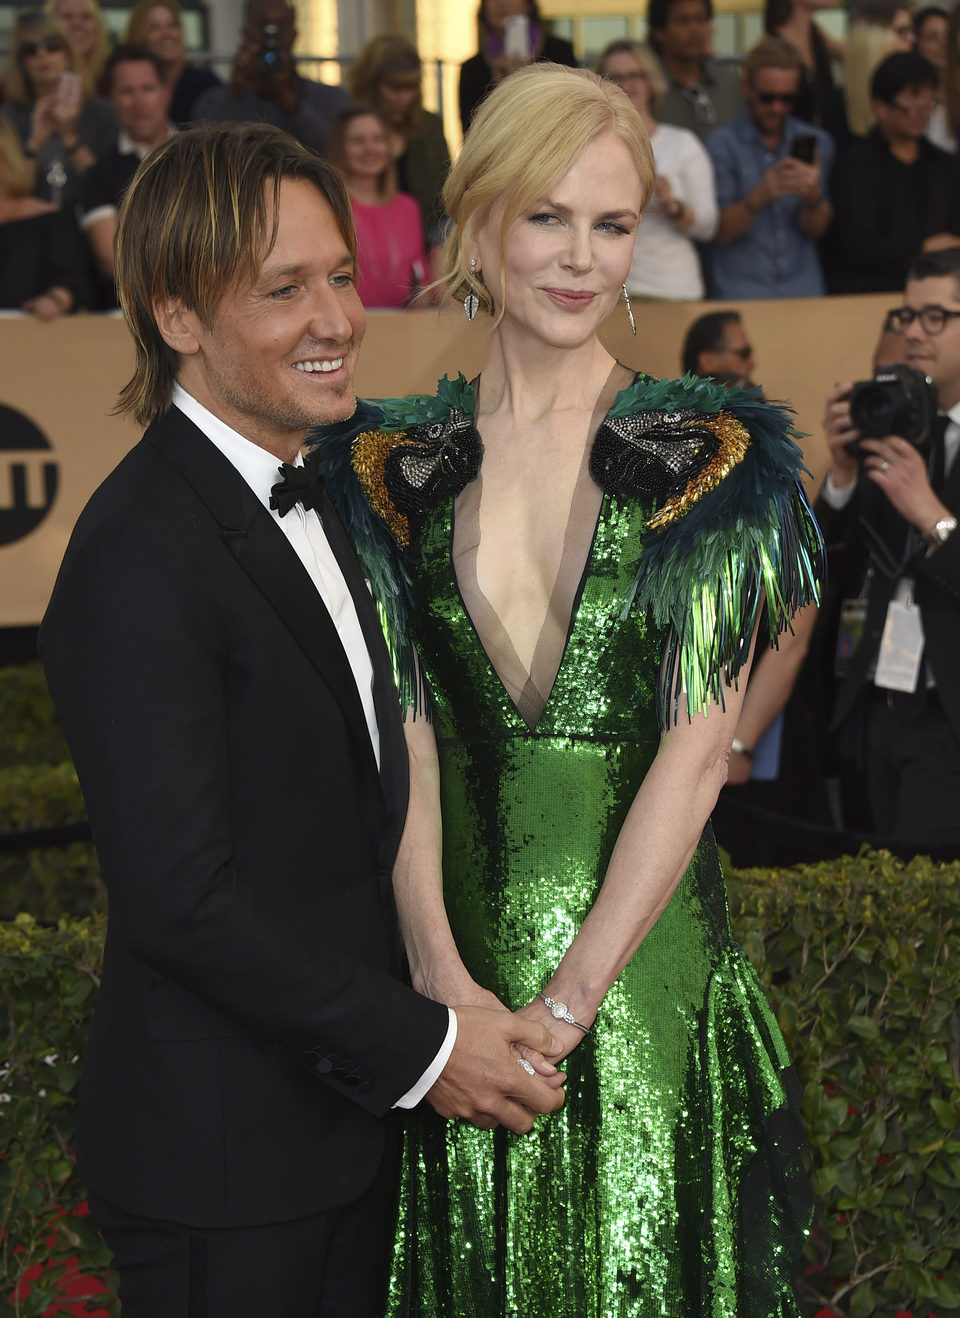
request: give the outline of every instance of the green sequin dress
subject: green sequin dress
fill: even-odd
[[[388,1318],[784,1318],[800,1313],[793,1284],[810,1212],[801,1133],[790,1088],[789,1058],[753,970],[732,937],[716,848],[709,825],[671,902],[604,1000],[592,1030],[566,1061],[566,1104],[524,1136],[441,1121],[424,1103],[409,1123]],[[638,575],[651,515],[665,495],[605,491],[560,666],[542,714],[532,728],[522,719],[493,668],[464,604],[451,560],[456,480],[432,488],[411,521],[406,609],[430,694],[441,766],[445,900],[455,938],[470,975],[514,1008],[529,1002],[548,979],[594,901],[627,811],[657,751],[664,698],[663,655],[674,654],[676,673],[684,671],[683,641],[667,610],[639,607]],[[353,461],[369,499],[378,499],[363,470],[370,432],[353,439]],[[393,422],[407,442],[414,429],[403,414]],[[427,417],[423,439],[437,444],[437,424]],[[392,512],[403,502],[386,473]],[[356,533],[358,522],[341,494],[337,500]]]

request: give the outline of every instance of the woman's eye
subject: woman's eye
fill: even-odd
[[[560,217],[552,213],[537,213],[530,217],[531,222],[537,224],[547,224],[560,221]]]
[[[615,222],[605,221],[598,226],[603,231],[617,235],[623,235],[630,236],[631,231],[622,225]]]

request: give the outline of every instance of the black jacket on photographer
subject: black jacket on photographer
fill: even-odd
[[[861,635],[843,678],[838,678],[831,727],[841,733],[841,749],[866,772],[868,791],[873,770],[866,740],[866,725],[870,706],[885,705],[900,712],[907,726],[917,727],[922,715],[934,712],[934,723],[946,724],[954,741],[960,743],[960,535],[950,535],[943,544],[931,549],[924,537],[899,514],[876,483],[861,476],[854,485],[839,491],[828,477],[815,508],[825,538],[830,569],[830,598],[838,614],[843,600],[866,599],[866,614]],[[888,692],[872,682],[891,600],[908,596],[910,583],[922,626],[924,643],[915,693]],[[960,508],[960,404],[936,419],[928,469],[934,490],[954,515]],[[895,832],[894,820],[881,820],[874,825],[885,834]]]

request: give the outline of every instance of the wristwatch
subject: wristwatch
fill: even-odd
[[[957,528],[958,523],[956,518],[950,516],[937,521],[931,529],[930,534],[933,541],[936,545],[943,545]]]

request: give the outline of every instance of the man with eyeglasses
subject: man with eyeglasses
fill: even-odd
[[[839,153],[831,185],[835,213],[826,261],[830,292],[849,293],[892,291],[902,289],[909,261],[927,244],[960,243],[960,161],[931,143],[925,135],[939,88],[939,73],[924,57],[911,51],[892,54],[879,63],[870,83],[875,125],[866,137],[854,140]]]
[[[734,309],[707,313],[693,322],[687,331],[682,350],[682,371],[686,373],[713,378],[720,383],[747,388],[752,387],[751,375],[755,367],[753,349],[748,340],[739,312]]]
[[[828,396],[824,427],[831,465],[816,509],[827,543],[835,594],[840,601],[836,675],[839,679],[832,720],[841,758],[862,776],[875,832],[939,848],[960,849],[960,535],[957,531],[960,488],[960,253],[960,247],[919,255],[908,272],[904,304],[889,314],[887,323],[902,336],[905,363],[928,376],[935,386],[940,411],[924,443],[916,444],[896,435],[864,439],[850,421],[849,382],[838,383]]]
[[[738,75],[733,68],[712,58],[712,0],[649,0],[648,11],[649,43],[659,58],[668,82],[668,90],[657,102],[657,117],[660,122],[688,129],[703,139],[718,126],[727,123],[742,111],[743,105]]]
[[[800,56],[787,41],[768,35],[753,48],[744,62],[741,82],[747,111],[710,135],[704,143],[714,166],[720,217],[717,233],[708,250],[710,297],[719,300],[821,296],[825,290],[816,245],[830,223],[831,207],[824,188],[835,151],[829,134],[792,117],[801,77]]]

